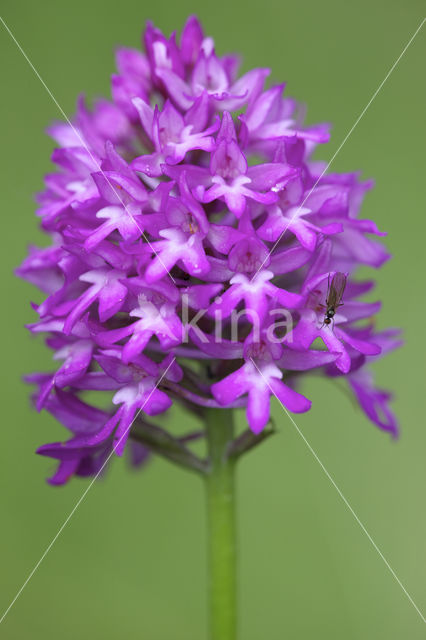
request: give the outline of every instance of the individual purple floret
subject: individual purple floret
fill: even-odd
[[[49,248],[32,248],[17,273],[47,294],[36,308],[40,320],[28,327],[34,334],[43,333],[58,365],[53,373],[28,376],[37,387],[35,405],[48,411],[72,433],[69,441],[41,446],[39,453],[59,461],[59,468],[49,482],[60,485],[74,475],[97,475],[111,455],[129,450],[133,465],[142,464],[152,452],[163,448],[172,459],[192,455],[181,443],[199,436],[195,433],[172,442],[150,419],[178,403],[200,416],[205,408],[246,408],[248,427],[258,435],[269,422],[270,398],[274,394],[290,412],[307,412],[312,404],[301,392],[303,376],[315,372],[327,377],[344,376],[363,412],[380,428],[397,435],[397,422],[389,406],[390,393],[375,388],[369,364],[399,344],[396,330],[375,332],[373,319],[381,305],[361,299],[374,285],[354,279],[358,266],[380,267],[390,256],[376,238],[384,235],[373,222],[360,217],[361,204],[372,183],[361,181],[359,174],[323,174],[323,166],[311,159],[315,148],[329,141],[328,125],[304,126],[302,109],[292,98],[284,97],[284,84],[264,88],[269,69],[254,69],[239,77],[237,56],[217,56],[212,38],[206,37],[196,17],[190,17],[178,42],[174,33],[169,39],[149,23],[144,34],[145,53],[125,48],[117,50],[117,73],[112,76],[112,101],[98,99],[90,109],[81,97],[72,124],[54,123],[48,130],[58,146],[51,157],[58,170],[46,176],[46,188],[38,197],[41,227],[52,240]],[[324,322],[331,280],[336,273],[344,274],[346,286],[341,301]]]

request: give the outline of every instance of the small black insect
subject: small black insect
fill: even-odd
[[[342,306],[344,304],[341,302],[346,285],[347,277],[343,272],[336,272],[333,277],[330,284],[330,277],[329,277],[326,301],[326,309],[323,324],[330,325],[338,307]]]

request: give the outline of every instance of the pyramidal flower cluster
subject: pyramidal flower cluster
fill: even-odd
[[[363,264],[378,268],[390,257],[375,237],[384,235],[373,222],[360,217],[360,206],[372,182],[362,182],[357,173],[337,174],[324,172],[325,165],[311,159],[314,148],[330,139],[327,125],[303,126],[303,108],[284,94],[284,84],[265,87],[269,69],[258,68],[239,76],[236,55],[217,56],[212,38],[205,36],[196,17],[190,17],[178,41],[148,24],[144,36],[145,53],[121,47],[116,54],[118,72],[112,76],[112,100],[99,99],[90,109],[81,97],[73,122],[52,124],[48,131],[58,145],[51,157],[58,169],[45,177],[46,188],[38,197],[41,227],[52,238],[48,248],[31,248],[17,274],[39,287],[47,296],[36,308],[40,320],[28,327],[34,334],[43,333],[58,367],[53,373],[33,374],[27,379],[37,385],[36,406],[53,414],[71,433],[66,442],[43,445],[37,452],[60,461],[51,483],[60,485],[73,475],[95,475],[113,451],[120,456],[127,447],[135,465],[145,461],[150,451],[132,438],[133,423],[167,411],[175,401],[198,413],[205,407],[245,407],[249,428],[258,435],[269,421],[270,395],[275,395],[290,412],[306,412],[312,404],[299,390],[303,374],[315,372],[328,377],[344,376],[365,413],[378,426],[396,435],[397,424],[388,404],[389,394],[375,388],[368,364],[399,344],[395,329],[377,333],[372,319],[381,306],[360,299],[375,283],[353,280],[354,271]],[[331,282],[336,272],[345,276],[345,291],[330,322],[325,322]]]

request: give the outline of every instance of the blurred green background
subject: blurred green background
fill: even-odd
[[[389,233],[386,243],[395,257],[377,274],[377,296],[385,302],[379,326],[402,326],[407,345],[375,366],[380,385],[396,391],[394,407],[401,421],[402,437],[396,443],[373,426],[336,385],[318,380],[308,380],[304,390],[315,402],[311,413],[297,418],[299,426],[420,609],[425,612],[426,509],[425,352],[425,218],[424,137],[426,27],[423,28],[334,162],[334,171],[361,170],[378,181],[363,211]],[[287,80],[287,93],[309,104],[308,122],[332,121],[333,141],[321,150],[323,159],[329,159],[422,20],[422,1],[362,0],[352,3],[333,0],[296,2],[240,0],[205,3],[89,0],[31,2],[3,0],[1,13],[65,112],[71,115],[78,92],[109,95],[109,76],[113,69],[113,48],[119,44],[138,47],[144,20],[151,19],[167,33],[182,26],[188,14],[198,12],[207,33],[214,36],[219,53],[236,50],[244,56],[244,67],[271,66],[274,80]],[[156,458],[142,474],[131,472],[123,460],[115,460],[106,478],[96,483],[0,627],[0,636],[10,639],[141,638],[148,640],[204,640],[206,624],[205,522],[202,483],[196,478]],[[425,637],[424,623],[281,409],[273,406],[280,433],[246,458],[239,469],[240,595],[241,640],[321,639],[374,640]],[[63,489],[48,488],[43,479],[53,470],[50,460],[33,455],[37,445],[64,437],[64,431],[46,414],[37,415],[29,406],[29,390],[20,380],[23,373],[52,366],[42,342],[32,339],[22,325],[35,319],[28,300],[41,300],[32,287],[14,278],[13,269],[24,257],[27,244],[41,241],[32,199],[50,165],[51,142],[43,132],[48,122],[59,117],[58,109],[0,24],[2,98],[0,104],[3,247],[1,251],[2,309],[1,563],[1,609],[6,608],[88,484],[76,479]],[[185,421],[181,413],[170,420]]]

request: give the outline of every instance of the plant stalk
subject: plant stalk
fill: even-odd
[[[205,409],[209,466],[205,475],[207,500],[208,554],[209,576],[209,618],[210,640],[236,640],[237,627],[236,560],[235,492],[235,458],[228,456],[227,452],[234,436],[233,410],[217,409]]]

